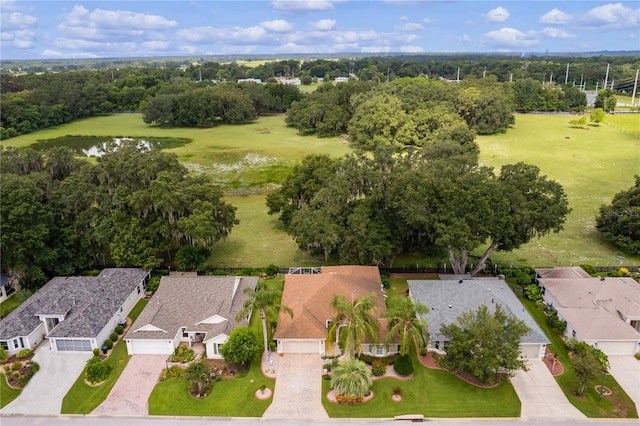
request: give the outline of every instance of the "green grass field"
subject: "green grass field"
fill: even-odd
[[[15,389],[11,387],[7,384],[6,377],[3,373],[0,373],[0,408],[4,407],[17,398],[21,394],[21,389]]]
[[[605,120],[605,124],[609,125],[621,131],[629,133],[637,138],[640,138],[640,114],[636,113],[637,114],[615,114],[606,116]]]
[[[479,388],[464,381],[447,371],[425,368],[413,355],[414,375],[412,379],[404,381],[391,378],[387,378],[374,381],[373,386],[374,397],[371,401],[357,405],[341,405],[327,401],[326,396],[330,389],[329,381],[323,379],[323,405],[330,417],[377,418],[389,418],[404,414],[422,414],[426,417],[520,417],[521,404],[513,387],[508,381],[493,388]],[[398,403],[391,401],[394,387],[401,387],[403,400]]]
[[[135,137],[155,136],[187,138],[193,141],[183,147],[167,150],[175,153],[190,169],[211,174],[226,191],[226,199],[238,208],[237,215],[241,222],[232,232],[228,240],[217,243],[210,262],[214,266],[224,267],[277,265],[281,266],[322,264],[324,259],[300,252],[291,238],[287,235],[274,217],[267,215],[264,203],[264,189],[279,183],[295,164],[308,154],[319,153],[341,156],[351,150],[342,138],[302,137],[293,129],[286,126],[282,115],[262,117],[252,124],[199,129],[188,128],[166,129],[145,125],[140,114],[117,114],[80,120],[69,124],[6,140],[5,145],[24,147],[37,141],[68,135],[130,136]],[[640,264],[640,256],[632,256],[603,241],[595,229],[595,218],[601,205],[610,202],[615,193],[630,188],[634,181],[634,174],[640,174],[640,141],[629,132],[638,132],[639,115],[619,114],[607,116],[606,121],[616,126],[604,125],[582,129],[569,128],[568,121],[573,117],[563,114],[553,115],[530,114],[517,116],[515,126],[502,134],[478,137],[482,163],[499,169],[500,165],[522,161],[538,165],[546,176],[559,181],[565,188],[572,210],[563,231],[533,241],[512,253],[495,253],[491,258],[501,265],[549,266],[588,263],[602,266],[623,264],[632,266]],[[420,254],[409,254],[395,261],[396,266],[411,265],[434,266],[447,260],[428,258]]]

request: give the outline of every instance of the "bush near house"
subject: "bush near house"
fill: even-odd
[[[179,345],[174,351],[174,352],[170,357],[170,362],[176,362],[185,363],[190,361],[195,358],[195,352],[186,345]]]
[[[410,356],[405,355],[397,358],[393,365],[395,370],[398,375],[406,377],[411,375],[414,371],[413,364]]]
[[[116,342],[117,341],[119,337],[118,333],[114,332],[113,331],[110,335],[110,340],[114,342]]]
[[[121,325],[117,325],[119,326],[116,326],[115,331],[118,335],[121,335],[123,333],[124,329],[125,328]]]
[[[372,365],[372,374],[377,377],[382,376],[386,373],[387,368],[387,364],[384,362],[378,359],[377,359],[372,362],[371,367]]]
[[[85,379],[89,382],[93,384],[100,383],[106,380],[109,376],[112,370],[112,365],[106,362],[103,362],[100,357],[93,357],[87,361],[87,364],[85,368]]]
[[[21,350],[16,354],[16,358],[19,359],[24,359],[29,357],[32,353],[31,349],[27,348]]]

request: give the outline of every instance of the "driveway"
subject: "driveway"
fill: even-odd
[[[151,393],[157,382],[162,370],[166,365],[167,355],[133,355],[105,401],[92,412],[93,415],[128,416],[144,416],[148,415],[148,400]]]
[[[263,419],[310,420],[325,420],[329,418],[322,404],[322,358],[316,354],[286,354],[282,357],[279,357],[273,401],[263,415]]]
[[[638,412],[640,413],[640,361],[636,360],[633,356],[610,356],[609,359],[611,373],[616,380],[629,396],[635,403]]]
[[[87,361],[93,353],[68,353],[60,354],[52,352],[49,345],[49,340],[45,339],[37,348],[33,360],[39,364],[40,369],[31,379],[18,398],[3,408],[1,413],[38,414],[60,414],[63,398],[83,371]]]
[[[585,419],[586,417],[568,401],[566,397],[542,360],[538,359],[533,360],[531,359],[527,362],[528,371],[518,371],[511,381],[521,402],[521,417],[529,419]]]

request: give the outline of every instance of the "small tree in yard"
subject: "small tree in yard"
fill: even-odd
[[[206,384],[208,379],[211,372],[211,369],[207,363],[201,360],[197,362],[191,363],[188,367],[185,372],[186,377],[193,382],[197,384],[198,395],[202,395],[205,390]]]
[[[452,370],[458,370],[469,374],[484,383],[495,383],[500,379],[511,375],[518,370],[526,370],[526,364],[520,357],[519,345],[522,337],[529,332],[528,326],[522,321],[508,314],[498,304],[493,315],[489,310],[487,306],[482,304],[476,312],[464,312],[458,319],[458,323],[441,326],[440,333],[451,339],[446,356],[439,359],[443,366]]]
[[[245,364],[251,361],[260,353],[261,349],[260,345],[257,340],[248,327],[240,327],[232,331],[228,339],[221,348],[221,353],[225,360],[228,362]]]
[[[372,385],[372,375],[370,370],[364,362],[348,356],[344,361],[338,364],[333,370],[333,374],[331,378],[331,387],[336,391],[336,395],[341,395],[345,397],[344,402],[360,402],[364,396],[368,393]]]
[[[589,350],[583,351],[576,352],[570,360],[575,373],[578,386],[576,390],[576,395],[583,395],[585,387],[589,382],[594,380],[599,377],[599,376],[603,370],[602,365],[594,355],[592,351]]]
[[[388,308],[383,314],[384,317],[389,319],[388,330],[386,341],[387,344],[391,343],[396,337],[399,338],[400,344],[399,351],[401,355],[407,355],[412,344],[417,349],[424,347],[424,335],[427,330],[427,324],[417,315],[429,312],[426,306],[407,297],[395,297],[388,300]]]

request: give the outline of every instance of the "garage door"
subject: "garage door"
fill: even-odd
[[[57,352],[92,352],[91,342],[89,340],[71,339],[56,339],[55,341]]]
[[[132,349],[130,355],[138,354],[136,355],[170,355],[173,351],[173,345],[166,340],[143,340],[130,340],[130,345],[127,346]]]
[[[540,358],[541,356],[541,352],[542,350],[541,345],[537,344],[521,344],[520,347],[521,352],[524,357],[530,359]]]
[[[314,341],[286,341],[282,342],[283,346],[283,353],[301,353],[320,354],[320,342],[316,340]]]
[[[627,355],[631,356],[635,354],[637,342],[631,342],[598,342],[597,347],[605,353],[606,355],[611,356]]]

